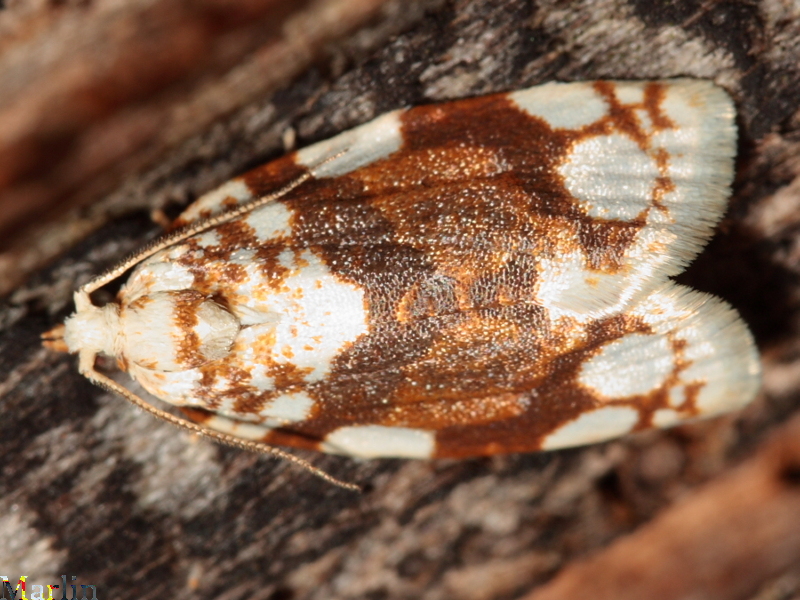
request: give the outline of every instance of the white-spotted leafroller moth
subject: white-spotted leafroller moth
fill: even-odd
[[[759,363],[752,337],[736,313],[722,301],[671,282],[706,243],[726,208],[735,151],[734,107],[726,93],[709,82],[679,79],[648,82],[553,83],[515,92],[396,111],[256,169],[201,197],[177,220],[185,229],[76,292],[76,313],[66,321],[63,338],[69,351],[79,353],[81,373],[108,387],[111,380],[94,370],[95,355],[108,354],[155,397],[183,408],[189,419],[225,439],[308,448],[360,457],[462,457],[552,449],[595,442],[648,427],[662,427],[739,408],[754,398],[759,386]],[[135,266],[116,302],[94,307],[88,293]]]

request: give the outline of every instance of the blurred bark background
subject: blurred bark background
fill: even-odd
[[[0,245],[0,379],[0,575],[44,585],[75,574],[77,583],[96,585],[99,598],[337,599],[688,598],[800,599],[800,333],[800,6],[790,0],[648,2],[641,0],[526,1],[276,0],[6,0],[0,12]],[[751,325],[764,358],[764,389],[759,399],[743,413],[665,432],[651,432],[580,450],[460,461],[370,461],[302,454],[335,476],[367,486],[361,496],[335,488],[285,463],[214,445],[160,424],[80,378],[73,358],[43,351],[37,336],[70,313],[72,289],[154,236],[163,221],[205,191],[292,148],[318,141],[393,108],[525,87],[550,80],[667,78],[676,76],[711,78],[731,92],[739,110],[740,144],[732,206],[715,239],[680,281],[728,299]]]

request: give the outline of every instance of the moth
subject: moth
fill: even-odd
[[[596,442],[651,427],[664,427],[741,408],[755,397],[759,387],[759,362],[752,336],[735,311],[719,299],[671,282],[701,250],[727,207],[736,143],[734,108],[728,94],[708,81],[677,79],[665,81],[553,83],[514,92],[399,110],[257,168],[201,197],[178,218],[176,231],[75,292],[76,311],[51,338],[51,344],[78,354],[80,372],[93,381],[144,405],[148,404],[94,368],[97,354],[109,355],[151,395],[182,408],[195,427],[228,442],[306,448],[358,457],[467,457],[554,449]],[[96,307],[89,294],[133,268],[116,301]]]

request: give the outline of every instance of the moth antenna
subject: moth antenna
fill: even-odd
[[[105,390],[119,395],[146,412],[177,427],[200,435],[226,445],[264,454],[269,454],[288,461],[298,466],[315,476],[333,485],[352,491],[362,491],[358,485],[346,482],[336,478],[301,458],[283,450],[266,444],[238,438],[207,428],[201,425],[176,416],[152,405],[115,381],[95,370],[94,365],[94,355],[85,354],[80,357],[81,373],[92,383]]]
[[[175,231],[157,238],[110,269],[80,287],[79,291],[86,294],[90,294],[118,277],[136,265],[158,252],[177,243],[248,213],[287,194],[314,176],[314,170],[340,157],[349,150],[345,149],[327,158],[276,192],[251,200],[224,212],[189,224]]]

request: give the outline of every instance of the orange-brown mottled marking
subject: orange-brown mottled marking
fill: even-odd
[[[200,351],[201,344],[199,336],[194,329],[198,323],[197,311],[206,298],[204,294],[191,290],[185,290],[179,293],[171,293],[175,331],[179,332],[176,341],[176,362],[187,367],[194,367],[207,361]]]
[[[673,335],[668,335],[673,357],[673,369],[658,388],[645,395],[638,395],[612,403],[616,405],[622,404],[630,406],[639,412],[639,418],[632,430],[637,431],[653,427],[653,419],[656,411],[665,408],[673,408],[681,412],[685,418],[699,414],[696,404],[696,400],[700,391],[705,386],[705,382],[690,382],[685,385],[686,397],[683,403],[675,408],[669,404],[670,390],[681,383],[680,374],[692,365],[694,362],[685,358],[686,340],[675,339]]]
[[[666,89],[663,84],[652,82],[645,86],[644,95],[644,107],[653,126],[656,131],[661,131],[669,129],[676,129],[676,125],[673,120],[669,118],[663,109],[662,104],[666,96]]]
[[[466,456],[537,450],[547,435],[587,411],[608,404],[577,383],[581,365],[606,344],[632,332],[651,333],[643,322],[623,315],[603,320],[584,331],[566,319],[552,326],[541,308],[533,303],[538,260],[578,250],[597,273],[616,273],[652,207],[662,209],[661,199],[674,185],[666,175],[667,153],[653,153],[661,175],[653,191],[652,204],[632,221],[592,218],[569,193],[558,170],[577,142],[619,131],[648,152],[653,148],[634,111],[645,110],[657,130],[674,127],[661,108],[665,90],[657,83],[647,87],[641,104],[622,105],[615,96],[613,84],[601,83],[594,87],[608,102],[609,113],[593,125],[576,130],[557,129],[517,108],[504,94],[414,109],[401,114],[403,143],[397,152],[348,174],[326,180],[311,179],[279,200],[294,213],[289,240],[255,248],[277,290],[286,276],[277,266],[277,257],[283,249],[311,249],[336,276],[363,289],[369,312],[368,333],[339,353],[326,380],[306,384],[303,370],[274,364],[259,354],[280,393],[302,390],[316,401],[310,418],[266,434],[264,442],[312,448],[338,427],[371,424],[415,427],[436,431],[437,456]],[[306,171],[291,155],[246,174],[243,179],[255,196],[271,193]],[[620,400],[622,404],[643,408],[639,425],[649,422],[655,409],[667,407],[667,384],[647,396]],[[222,231],[225,241],[218,257],[254,243],[237,220]],[[276,392],[255,393],[250,388],[235,408],[245,413],[256,413]],[[205,391],[220,377],[231,378],[233,366],[220,361],[202,368]],[[205,290],[236,274],[222,275],[197,273]],[[677,380],[678,366],[669,381]]]
[[[637,319],[623,316],[617,316],[600,322],[589,328],[587,340],[562,355],[555,354],[550,362],[542,365],[543,369],[541,376],[526,394],[529,408],[519,417],[472,427],[467,425],[437,431],[437,457],[463,457],[474,455],[524,451],[539,449],[544,439],[553,431],[588,411],[608,405],[607,400],[598,398],[589,390],[580,385],[578,380],[582,365],[601,350],[604,345],[629,333],[650,333],[649,327]],[[649,397],[653,405],[652,410],[666,406],[666,398],[659,390]],[[618,403],[637,408],[642,398],[637,396]]]
[[[135,299],[129,303],[128,302],[127,308],[133,310],[141,310],[154,300],[148,295],[144,294]]]
[[[663,202],[664,197],[669,193],[675,191],[676,185],[668,175],[669,161],[670,158],[668,153],[664,148],[659,148],[650,155],[655,159],[660,175],[656,178],[652,196],[653,206],[663,213],[668,212]]]

